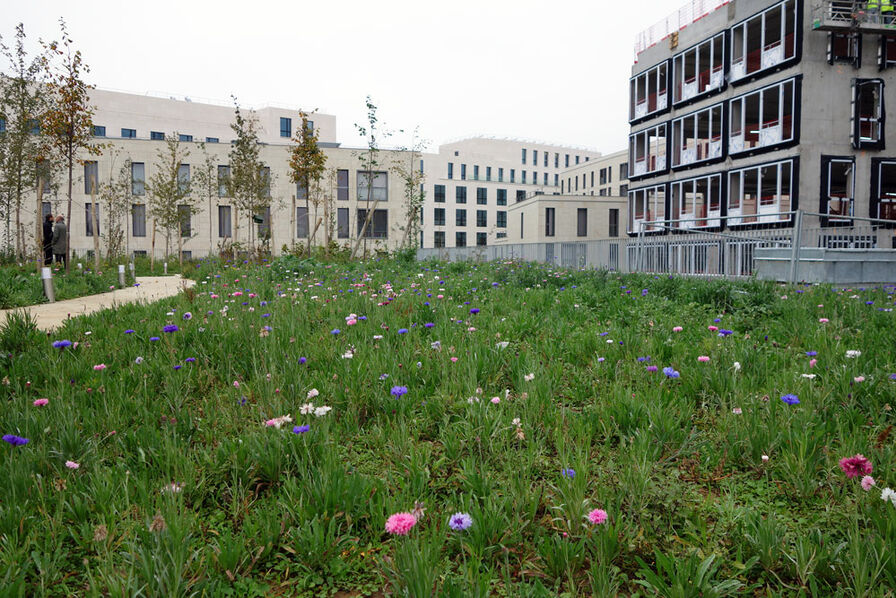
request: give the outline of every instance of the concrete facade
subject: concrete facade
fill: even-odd
[[[734,0],[641,53],[632,70],[630,109],[631,135],[628,233],[637,234],[641,221],[689,219],[690,223],[668,223],[671,228],[705,229],[792,226],[791,216],[776,214],[798,209],[826,215],[806,222],[810,225],[851,224],[850,216],[896,219],[896,152],[886,150],[885,104],[896,102],[896,42],[873,29],[840,33],[817,30],[812,8],[803,0]]]
[[[572,167],[560,175],[560,193],[564,195],[627,196],[628,188],[628,164],[629,154],[628,150],[621,150]]]
[[[603,239],[617,238],[624,233],[624,229],[627,199],[623,197],[567,195],[538,195],[513,205],[508,210],[508,236],[500,242],[507,243],[527,243],[568,242]]]

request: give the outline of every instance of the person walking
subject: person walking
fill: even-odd
[[[53,256],[53,250],[52,246],[54,227],[52,214],[47,214],[43,226],[43,239],[44,261],[44,265],[48,266],[52,264]]]
[[[59,215],[56,219],[56,223],[53,228],[52,245],[52,249],[57,263],[62,262],[63,266],[67,267],[67,228],[63,216]]]

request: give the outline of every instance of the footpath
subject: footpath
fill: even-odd
[[[18,311],[28,311],[35,319],[40,330],[50,331],[62,325],[66,319],[95,312],[127,303],[147,303],[176,295],[184,288],[193,286],[195,281],[183,278],[179,275],[172,276],[137,277],[136,281],[139,286],[132,286],[108,292],[67,300],[5,310],[0,310],[0,324],[5,323],[7,314]]]

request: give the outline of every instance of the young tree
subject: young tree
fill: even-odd
[[[417,130],[415,129],[412,143],[410,148],[398,148],[406,154],[395,159],[393,163],[393,170],[399,177],[403,183],[406,214],[403,237],[399,248],[404,249],[414,246],[420,227],[420,216],[425,197],[425,193],[422,187],[425,177],[422,167],[417,167],[420,157],[427,144],[425,140],[417,139]]]
[[[97,200],[104,206],[105,222],[103,238],[105,245],[107,259],[111,260],[123,256],[125,251],[126,229],[125,217],[130,213],[133,194],[132,177],[131,168],[132,164],[130,158],[125,158],[121,165],[117,167],[117,163],[120,156],[120,150],[113,149],[110,153],[110,165],[107,179],[98,183]]]
[[[191,195],[190,181],[181,175],[181,166],[189,155],[189,151],[181,147],[177,132],[166,136],[166,145],[157,152],[158,161],[154,165],[147,190],[150,199],[149,212],[155,224],[162,229],[166,240],[165,256],[170,254],[171,235],[177,235],[178,244],[179,262],[182,267],[184,220],[196,213],[196,198]]]
[[[203,156],[202,162],[194,170],[191,187],[198,199],[205,199],[207,203],[208,214],[209,256],[213,254],[213,227],[212,223],[213,203],[219,196],[222,182],[218,175],[218,156],[209,154],[207,146],[204,142],[197,143]]]
[[[371,223],[376,208],[381,200],[379,197],[373,198],[373,193],[375,178],[378,174],[375,170],[379,165],[379,148],[377,139],[378,131],[378,119],[376,114],[377,108],[369,95],[366,99],[366,106],[368,113],[368,121],[367,125],[354,124],[356,129],[360,135],[367,137],[367,149],[360,157],[363,170],[359,173],[359,177],[366,177],[366,193],[365,204],[366,216],[358,232],[358,237],[350,255],[354,259],[363,240],[364,246],[364,255],[367,255],[366,233]],[[388,136],[388,132],[383,135]]]
[[[7,46],[0,37],[0,50],[8,63],[0,76],[0,115],[5,120],[6,130],[0,137],[0,212],[5,222],[4,245],[5,251],[14,251],[19,259],[25,256],[27,243],[22,220],[22,212],[25,196],[39,186],[42,191],[49,185],[49,167],[45,138],[39,134],[40,121],[47,105],[43,89],[46,57],[42,54],[30,58],[26,46],[26,36],[23,24],[18,24],[13,47]],[[40,202],[35,216],[36,248],[42,256],[42,225]]]
[[[260,160],[259,144],[257,132],[258,124],[254,112],[250,111],[246,118],[242,114],[239,105],[234,97],[235,107],[235,118],[231,126],[237,138],[232,142],[230,157],[230,175],[225,182],[229,197],[233,198],[235,207],[247,214],[249,222],[248,249],[250,259],[254,259],[255,249],[255,229],[253,225],[264,211],[271,206],[271,186],[272,182],[269,168]],[[235,215],[234,220],[238,222],[239,216]]]
[[[68,34],[65,21],[60,18],[61,40],[42,44],[49,53],[47,90],[51,104],[44,114],[42,123],[49,142],[64,164],[67,172],[67,222],[71,223],[73,179],[75,163],[83,163],[82,153],[94,155],[101,153],[101,147],[91,143],[94,108],[90,105],[89,92],[93,87],[84,82],[82,77],[89,72],[89,67],[84,63],[79,50],[73,50],[73,41]],[[70,233],[67,238],[66,254],[70,252]],[[65,263],[68,270],[71,261],[67,259]]]
[[[322,185],[326,170],[326,156],[318,145],[319,131],[310,127],[307,113],[300,111],[301,127],[296,131],[294,139],[295,143],[290,150],[290,179],[304,190],[305,199],[306,217],[310,220],[306,231],[308,256],[312,255],[311,250],[312,239],[315,235],[320,224],[326,220],[326,208],[324,217],[318,217],[318,209],[326,200]],[[314,205],[314,218],[315,224],[313,232],[310,223],[311,213],[310,205]]]

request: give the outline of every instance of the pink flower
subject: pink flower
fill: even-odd
[[[451,357],[450,359],[453,363],[458,361],[458,358],[456,357]]]
[[[234,380],[233,385],[235,388],[239,388],[240,386],[239,381]]]
[[[350,319],[346,321],[346,323],[349,327],[350,326],[357,324],[357,320],[353,319]]]
[[[738,407],[734,407],[732,410],[732,413],[738,415],[742,414],[742,408]]]
[[[99,363],[101,364],[94,365],[93,368],[96,371],[101,371],[105,369],[106,369],[106,365],[103,363]]]
[[[858,377],[854,377],[854,382],[859,383],[866,381],[864,376],[856,376]]]
[[[718,331],[718,327],[714,326],[715,325],[711,325],[707,327],[709,331],[714,332]]]
[[[606,511],[602,509],[595,509],[588,513],[587,517],[592,524],[598,525],[603,524],[607,521],[608,515]]]
[[[710,361],[710,357],[709,356],[701,355],[700,357],[699,355],[697,359],[699,363],[700,362],[705,363]]]
[[[819,318],[819,322],[822,323],[828,323],[829,321],[829,319],[827,318]]]
[[[860,454],[853,455],[855,456],[842,458],[839,462],[839,466],[848,478],[853,478],[872,473],[872,465],[867,458]]]
[[[33,400],[33,405],[39,407],[46,406],[49,402],[50,401],[46,398],[40,398],[34,401]]]
[[[876,484],[874,478],[866,474],[861,480],[861,486],[863,490],[868,491]]]
[[[809,365],[810,368],[815,367],[815,366],[817,363],[817,359],[814,358],[810,360]]]
[[[65,466],[70,469],[77,469],[80,467],[79,463],[69,460],[65,462]]]
[[[490,400],[492,404],[498,404],[502,401],[501,400],[499,397],[495,396]]]
[[[679,326],[676,326],[672,328],[673,332],[679,332],[683,331],[683,327]]]
[[[417,521],[416,517],[410,513],[404,512],[400,512],[390,516],[385,524],[385,528],[388,533],[395,535],[408,535],[411,529],[416,525]]]

